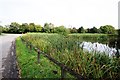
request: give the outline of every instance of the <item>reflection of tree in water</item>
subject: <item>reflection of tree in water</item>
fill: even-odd
[[[120,50],[120,28],[118,31],[117,43],[117,46]]]
[[[116,42],[116,49],[117,49],[116,55],[119,59],[120,55],[120,51],[119,53],[118,49],[120,49],[120,28],[118,31],[118,34]]]
[[[117,36],[111,35],[109,37],[109,47],[111,47],[115,48],[115,43],[117,39]]]
[[[119,57],[120,55],[119,51],[117,50],[120,49],[120,28],[118,31],[118,35],[116,36],[108,36],[110,37],[109,42],[109,46],[115,48],[116,48],[117,52],[116,51],[116,56]]]

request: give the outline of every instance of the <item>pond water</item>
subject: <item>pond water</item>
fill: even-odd
[[[108,39],[105,40],[101,42],[97,41],[99,42],[95,41],[95,43],[93,39],[93,42],[89,41],[83,41],[81,44],[80,42],[80,47],[84,48],[83,49],[83,51],[94,52],[100,53],[104,53],[110,56],[115,56],[117,54],[119,57],[120,55],[120,37],[118,36],[109,36]]]
[[[111,58],[111,56],[115,56],[117,52],[117,49],[112,47],[110,47],[106,44],[104,44],[96,42],[95,43],[89,42],[82,42],[80,45],[81,48],[82,46],[83,50],[83,51],[94,52],[100,53],[104,53],[110,56]],[[118,50],[120,54],[120,49],[118,49]]]

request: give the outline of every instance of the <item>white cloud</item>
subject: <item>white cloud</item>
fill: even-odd
[[[1,9],[0,18],[1,19],[0,21],[3,21],[0,24],[6,24],[14,21],[22,23],[25,22],[34,22],[38,24],[42,24],[42,25],[46,22],[51,22],[56,25],[64,25],[66,26],[71,25],[77,27],[83,26],[86,27],[94,27],[92,26],[100,27],[98,26],[109,24],[115,26],[117,29],[118,23],[118,4],[118,0],[0,0],[0,11]]]

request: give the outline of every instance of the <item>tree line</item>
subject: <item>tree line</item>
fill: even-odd
[[[84,29],[84,27],[82,26],[78,28],[78,29],[74,27],[72,28],[66,28],[66,27],[62,25],[62,26],[55,27],[54,24],[50,23],[45,23],[44,26],[33,24],[35,23],[31,23],[27,24],[29,23],[24,23],[20,24],[16,22],[13,22],[9,25],[7,25],[4,27],[1,26],[0,29],[1,27],[0,34],[1,32],[8,33],[22,33],[33,32],[37,32],[52,33],[58,33],[62,34],[75,33],[97,33],[112,34],[116,34],[118,30],[115,29],[112,25],[108,25],[100,26],[100,28],[96,28],[96,27]]]

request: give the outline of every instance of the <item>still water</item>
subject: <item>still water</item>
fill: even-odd
[[[100,53],[104,53],[110,56],[111,58],[111,56],[115,56],[116,52],[117,53],[117,49],[112,47],[109,47],[109,45],[96,42],[95,43],[89,42],[82,42],[80,45],[81,48],[82,46],[83,50],[83,51],[87,51],[91,53],[93,52],[94,53],[95,52]],[[120,51],[120,49],[118,49],[119,53]]]
[[[93,52],[94,53],[95,52],[100,53],[104,53],[110,56],[111,57],[112,56],[116,56],[116,53],[119,57],[120,55],[120,37],[116,36],[118,37],[114,36],[109,36],[109,38],[101,42],[95,42],[83,41],[80,45],[81,48],[82,46],[83,50],[83,51],[87,51],[91,53]]]

